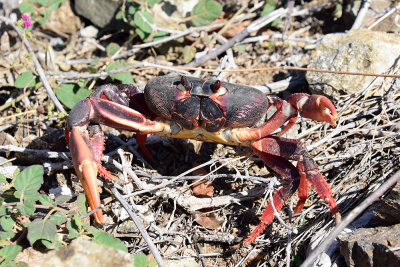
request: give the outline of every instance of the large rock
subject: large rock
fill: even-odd
[[[75,0],[75,4],[74,6],[75,10],[78,14],[92,22],[95,26],[102,28],[109,24],[114,18],[117,11],[122,4],[123,0]]]
[[[400,35],[364,30],[354,30],[344,34],[330,34],[325,36],[320,44],[316,48],[315,56],[311,64],[307,67],[316,69],[331,70],[353,72],[376,73],[387,73],[395,63],[400,54]],[[316,93],[324,93],[328,95],[334,95],[341,91],[347,94],[355,93],[367,87],[376,77],[370,76],[360,76],[314,72],[308,71],[306,77],[312,90]],[[374,95],[384,95],[380,88]],[[382,79],[381,81],[374,84],[376,88],[382,83]]]
[[[344,256],[347,266],[351,267],[355,266],[360,267],[371,267],[375,266],[394,267],[400,266],[400,250],[398,249],[400,246],[400,224],[389,227],[360,228],[352,232],[341,234],[338,238],[339,245],[341,254]]]

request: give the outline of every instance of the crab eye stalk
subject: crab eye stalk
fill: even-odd
[[[188,80],[186,76],[181,76],[180,84],[183,86],[184,90],[189,91],[193,88],[193,87],[192,83]]]

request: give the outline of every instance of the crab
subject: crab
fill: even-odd
[[[269,203],[262,214],[260,223],[243,242],[252,243],[274,219],[273,205],[278,213],[288,198],[297,191],[300,198],[293,212],[300,212],[305,204],[310,184],[321,198],[327,202],[334,218],[339,211],[329,186],[319,171],[316,164],[300,140],[284,138],[280,136],[291,128],[299,116],[336,125],[337,112],[331,101],[325,96],[300,93],[293,94],[286,100],[273,96],[268,96],[256,89],[251,87],[214,80],[205,80],[188,76],[167,75],[154,78],[147,83],[143,92],[133,85],[104,85],[95,90],[89,97],[79,102],[71,111],[66,121],[66,136],[70,149],[74,168],[83,186],[89,205],[92,210],[100,206],[100,199],[97,181],[97,173],[109,179],[113,176],[102,167],[101,160],[104,147],[104,137],[100,125],[106,125],[121,130],[135,131],[139,146],[145,150],[144,143],[148,134],[174,138],[186,138],[229,145],[250,147],[253,151],[267,166],[284,179],[283,186],[273,194],[273,204]],[[103,212],[99,208],[94,214],[95,219],[99,224],[104,224]],[[267,112],[273,105],[277,109],[270,118],[266,119]],[[296,167],[289,161],[297,161]],[[279,133],[274,135],[280,129]]]

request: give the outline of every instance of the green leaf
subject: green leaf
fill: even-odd
[[[19,174],[20,174],[20,170],[19,169],[15,169],[15,171],[13,173],[13,179],[14,181]]]
[[[32,3],[28,2],[22,2],[19,6],[20,12],[23,13],[33,13],[35,11],[35,7]]]
[[[5,206],[1,206],[0,207],[0,216],[4,216],[5,215],[7,211]],[[1,204],[3,203],[0,203],[0,206]],[[1,202],[3,201],[0,201]]]
[[[78,211],[80,215],[83,215],[87,213],[86,201],[86,197],[85,194],[80,194],[77,199],[77,203]]]
[[[6,177],[2,174],[0,174],[0,183],[3,183],[8,184]]]
[[[277,4],[276,0],[267,0],[267,2],[261,14],[261,16],[262,16],[266,15],[270,13],[276,9]]]
[[[23,215],[31,215],[35,212],[35,208],[34,206],[37,200],[39,200],[40,196],[41,195],[37,192],[35,192],[31,194],[25,194],[23,199],[23,203],[22,204],[18,204],[17,207]],[[21,191],[17,191],[13,194],[17,197],[23,193]]]
[[[76,216],[76,214],[73,218],[73,223],[76,225],[76,229],[80,231],[81,231],[83,225],[82,218],[80,216]]]
[[[116,21],[117,20],[121,20],[125,18],[125,12],[121,10],[120,11],[119,10],[115,16]]]
[[[71,198],[71,196],[67,195],[61,195],[57,197],[56,196],[55,203],[57,205],[58,205],[66,202],[70,200]]]
[[[136,32],[142,40],[144,40],[151,34],[143,32],[141,29],[137,28],[136,27]]]
[[[94,236],[99,232],[101,232],[103,231],[95,227],[91,226],[89,226],[87,230],[88,232],[89,233]]]
[[[112,57],[120,48],[120,46],[116,43],[110,43],[107,47],[106,49],[107,53],[108,58],[109,57]]]
[[[49,219],[53,221],[56,225],[60,225],[66,222],[67,221],[67,217],[65,213],[61,212],[56,212],[55,214],[51,215]]]
[[[95,66],[99,63],[99,59],[93,59],[90,61],[90,65],[94,67]],[[85,79],[81,79],[82,82],[83,80],[83,84],[81,85],[79,86],[84,86],[82,85],[87,81]]]
[[[85,88],[80,87],[76,84],[62,84],[61,86],[55,89],[55,92],[58,99],[66,106],[71,109],[80,101],[88,97],[91,93],[91,91]]]
[[[53,11],[57,9],[61,6],[61,4],[65,2],[65,0],[52,0],[50,5],[48,6],[49,10]]]
[[[69,232],[68,234],[68,238],[72,239],[76,238],[80,236],[80,233],[77,231],[76,226],[77,225],[72,224],[71,221],[68,221],[66,225]]]
[[[148,265],[148,259],[146,255],[142,254],[135,254],[137,255],[133,255],[134,265],[136,267],[147,267]]]
[[[30,201],[27,201],[25,199],[22,205],[18,205],[17,207],[20,212],[25,215],[30,215],[34,214],[35,211],[34,202]]]
[[[149,262],[147,267],[157,267],[158,265],[156,260],[155,259],[154,257],[151,261],[150,259],[150,262]]]
[[[40,187],[43,182],[43,167],[39,165],[33,165],[23,170],[17,177],[14,184],[16,189],[17,190],[27,196],[27,195],[31,195],[36,194]]]
[[[168,33],[166,32],[160,31],[158,31],[154,33],[153,37],[153,41],[155,41],[163,39],[168,36]]]
[[[53,242],[57,239],[57,230],[56,225],[52,220],[48,220],[44,221],[43,219],[35,219],[28,227],[28,233],[27,237],[31,245],[31,246],[38,240],[44,239]]]
[[[191,19],[192,23],[196,26],[201,26],[210,24],[212,22],[219,17],[222,11],[222,6],[217,2],[213,0],[203,0],[201,1],[195,5],[192,11],[192,16],[193,18]]]
[[[14,218],[9,215],[5,215],[5,216],[0,217],[0,224],[1,226],[4,231],[8,231],[12,230],[16,222]]]
[[[125,72],[123,73],[119,73],[111,74],[110,77],[114,79],[118,80],[125,84],[133,84],[134,82],[131,73]],[[119,69],[127,66],[124,60],[119,60],[121,61],[112,62],[106,67],[106,71],[114,70],[115,69]]]
[[[101,231],[95,234],[93,241],[97,243],[102,244],[107,246],[112,247],[118,250],[122,250],[123,251],[128,252],[125,246],[121,241],[110,234],[106,233]]]
[[[40,12],[43,17],[43,18],[47,20],[50,16],[51,13],[48,9],[44,9],[40,11]]]
[[[54,202],[53,201],[50,197],[50,196],[44,194],[40,194],[39,199],[39,200],[43,205],[54,206]]]
[[[151,8],[156,4],[162,1],[160,0],[147,0],[147,5],[150,9]]]
[[[196,48],[192,46],[185,46],[183,50],[183,57],[184,63],[189,63],[195,56],[196,52]]]
[[[22,247],[18,245],[10,245],[5,247],[1,249],[0,250],[0,256],[4,257],[5,261],[10,261],[15,259],[17,255],[22,249]]]
[[[37,82],[36,77],[31,71],[28,71],[21,73],[17,78],[15,82],[15,87],[20,88],[30,87],[34,87],[35,86]]]
[[[7,240],[13,238],[14,238],[15,234],[13,231],[0,231],[0,240]]]
[[[148,25],[153,23],[152,15],[149,12],[145,11],[139,11],[134,14],[134,20],[136,27],[140,28],[143,32],[147,33],[151,33],[152,31],[152,29],[150,25]],[[146,21],[142,18],[144,17],[147,21]]]
[[[134,5],[130,5],[128,9],[128,14],[131,14],[132,15],[137,11],[138,7]]]
[[[50,5],[51,1],[52,0],[36,0],[39,4],[46,7]]]
[[[45,245],[48,249],[56,249],[60,247],[61,247],[62,243],[60,241],[56,240],[54,242],[43,239],[39,241],[41,242],[41,243]]]

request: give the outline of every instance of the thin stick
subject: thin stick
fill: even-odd
[[[143,225],[140,221],[138,217],[136,215],[131,209],[129,205],[121,195],[115,187],[114,186],[111,190],[115,196],[130,216],[134,222],[139,231],[148,245],[150,250],[152,253],[157,262],[158,266],[163,267],[165,266],[164,262],[158,250],[152,241],[150,237],[146,231]]]
[[[336,226],[333,230],[323,241],[315,250],[313,250],[309,256],[302,264],[300,267],[307,267],[312,265],[321,253],[325,251],[334,240],[343,230],[345,228],[358,216],[369,206],[387,191],[393,185],[400,180],[400,169],[388,180],[384,183],[375,191],[370,195],[359,205],[355,208],[344,218],[340,224]]]
[[[267,24],[280,17],[284,14],[284,9],[280,8],[256,20],[238,34],[230,39],[224,44],[215,49],[210,53],[203,57],[184,66],[191,67],[198,66],[203,64],[209,60],[216,58],[219,55],[225,52],[229,48],[230,48],[235,44],[241,41],[251,33],[258,30]]]
[[[0,106],[0,112],[13,105],[21,100],[25,97],[30,95],[35,89],[36,88],[31,88],[31,89],[20,95],[16,98],[9,102],[6,102],[4,105]]]
[[[372,0],[366,0],[365,2],[364,0],[361,8],[359,11],[355,21],[353,24],[351,29],[357,29],[361,28],[362,23],[369,8],[372,2]]]
[[[53,158],[60,159],[69,160],[70,153],[68,152],[56,152],[48,150],[42,150],[34,149],[19,147],[12,145],[3,145],[5,146],[0,146],[0,152],[14,152],[29,153],[36,154],[36,155],[48,158]]]

